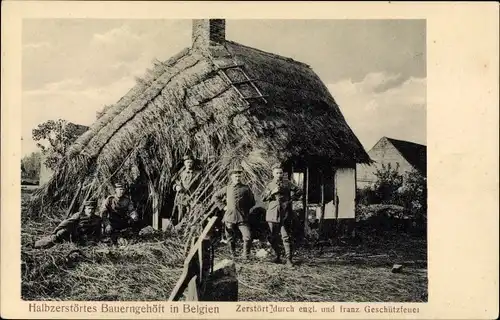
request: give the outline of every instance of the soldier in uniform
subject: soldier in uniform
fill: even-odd
[[[266,214],[266,220],[268,223],[270,231],[270,236],[269,241],[276,254],[275,263],[281,263],[281,257],[279,247],[279,235],[281,234],[288,266],[293,266],[292,257],[291,234],[291,229],[293,218],[292,201],[300,199],[302,192],[297,186],[287,179],[284,179],[283,170],[281,164],[277,164],[272,167],[273,173],[273,179],[266,187],[262,196],[262,200],[268,203]]]
[[[134,231],[138,231],[139,227],[139,216],[130,198],[125,193],[124,185],[120,183],[115,183],[115,194],[107,197],[102,206],[101,211],[101,217],[102,217],[106,235],[110,235],[114,243],[115,242],[117,234],[121,231],[131,228]]]
[[[243,243],[243,257],[245,260],[249,258],[251,247],[251,234],[248,221],[250,210],[255,204],[255,200],[254,195],[249,186],[241,182],[241,176],[242,170],[237,168],[230,171],[231,182],[227,186],[221,189],[214,194],[214,200],[220,208],[224,207],[225,213],[222,220],[225,226],[226,239],[230,246],[231,253],[234,257],[236,253],[236,242],[235,233],[236,229],[239,229],[242,235]]]
[[[84,204],[84,211],[75,213],[70,217],[62,221],[55,229],[51,235],[36,242],[35,244],[35,248],[47,248],[59,242],[68,241],[68,240],[82,244],[89,242],[97,242],[100,240],[102,224],[102,218],[95,214],[96,201],[86,201]]]
[[[177,174],[177,178],[173,187],[176,194],[174,204],[174,210],[177,210],[177,215],[173,217],[174,225],[180,223],[184,217],[188,214],[190,207],[190,203],[192,199],[193,194],[197,188],[200,181],[201,171],[194,168],[194,159],[188,155],[183,157],[184,162],[184,166]]]

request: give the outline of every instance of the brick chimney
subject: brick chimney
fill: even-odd
[[[225,41],[225,19],[194,19],[192,23],[193,24],[192,31],[192,46],[200,48],[207,48],[210,44],[210,42],[221,43]]]

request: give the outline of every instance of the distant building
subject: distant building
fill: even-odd
[[[53,172],[50,168],[45,165],[46,156],[42,152],[41,159],[41,165],[40,170],[39,185],[42,185],[49,181],[53,173]],[[74,133],[75,140],[77,139],[76,138],[80,136],[90,128],[87,126],[76,124],[69,122],[65,126],[64,130],[69,131]]]
[[[356,179],[358,188],[362,188],[374,184],[378,178],[375,175],[376,170],[379,169],[384,165],[390,164],[392,168],[399,167],[398,172],[403,175],[413,169],[426,176],[426,146],[408,141],[398,140],[386,137],[382,137],[373,147],[368,153],[371,159],[375,161],[375,163],[371,165],[357,165],[357,170]]]

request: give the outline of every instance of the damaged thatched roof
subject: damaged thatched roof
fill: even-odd
[[[307,65],[232,42],[227,41],[210,55],[197,50],[187,49],[177,56],[155,67],[144,83],[140,83],[116,104],[109,109],[71,148],[72,155],[79,154],[110,161],[121,158],[137,143],[144,139],[145,135],[157,133],[155,123],[161,121],[177,133],[176,139],[184,140],[187,146],[192,135],[198,136],[200,145],[212,143],[204,138],[215,134],[222,127],[240,131],[240,135],[274,150],[291,155],[319,155],[347,161],[365,162],[369,159],[362,146],[349,127],[330,93],[315,73]],[[232,63],[232,59],[242,66],[247,74],[266,97],[267,105],[257,99],[249,104],[217,73],[217,69],[210,60],[221,54],[229,54],[232,58],[221,58],[222,63]],[[228,69],[227,73],[233,81],[245,81],[241,73]],[[239,90],[245,94],[256,95],[255,91],[249,85]]]
[[[120,171],[135,169],[136,174],[124,175],[131,180],[141,172],[149,178],[149,192],[160,195],[166,192],[173,169],[183,154],[188,151],[206,162],[223,157],[230,158],[227,163],[246,159],[250,162],[266,163],[274,159],[285,160],[297,156],[304,158],[321,157],[348,164],[370,162],[369,157],[343,117],[334,99],[320,79],[310,67],[302,63],[223,39],[217,42],[209,41],[210,45],[187,48],[165,62],[156,61],[153,69],[133,88],[115,104],[107,108],[103,115],[70,148],[65,162],[49,188],[55,193],[60,193],[55,186],[74,185],[90,172],[97,172],[98,185],[106,184]],[[241,97],[259,97],[259,90],[265,98],[245,99]],[[240,65],[241,69],[223,67],[233,64]],[[248,82],[241,70],[253,81]],[[260,156],[266,157],[267,161],[258,160]]]

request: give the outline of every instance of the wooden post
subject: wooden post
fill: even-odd
[[[160,226],[159,225],[159,212],[157,211],[155,211],[152,216],[152,225],[153,229],[158,230],[159,230]]]
[[[205,277],[209,274],[211,269],[211,256],[210,243],[210,239],[211,238],[207,237],[201,242],[201,246],[198,250],[200,265],[200,273],[199,275],[201,280],[205,279]]]
[[[166,231],[167,229],[167,228],[171,222],[170,221],[170,220],[166,218],[162,218],[161,221],[161,227],[162,231]]]
[[[355,191],[354,189],[355,195],[355,206],[354,219],[350,220],[348,226],[348,231],[349,235],[351,238],[355,238],[356,233],[355,232],[356,211],[356,206],[358,202],[358,200],[356,196],[357,190],[357,183],[356,179],[357,175],[357,168],[355,163],[354,165],[354,185]]]
[[[304,174],[304,179],[303,183],[304,185],[303,191],[304,190],[303,204],[304,208],[304,230],[306,235],[308,231],[308,214],[309,194],[309,168],[306,164],[306,166]]]
[[[84,209],[84,202],[85,202],[91,198],[92,192],[91,194],[92,189],[95,184],[95,178],[87,187],[88,189],[84,199],[84,201],[81,205],[79,209],[79,212],[82,213]],[[83,188],[82,189],[83,191]]]
[[[67,217],[68,219],[71,215],[76,203],[77,199],[79,196],[81,192],[83,186],[83,182],[80,182],[78,186],[78,188],[67,211]]]
[[[321,177],[321,211],[322,219],[324,218],[325,208],[325,183],[324,178],[323,171],[320,171]]]
[[[323,229],[325,209],[325,196],[324,179],[323,170],[321,169],[319,170],[320,176],[320,185],[321,195],[320,212],[319,226],[318,230],[320,235],[320,238],[323,234]]]
[[[337,179],[336,170],[334,170],[334,176],[333,174],[334,180],[334,206],[335,204],[334,213],[334,217],[333,226],[335,241],[338,241],[338,229],[339,223],[338,219],[339,207],[339,199],[337,193]]]

